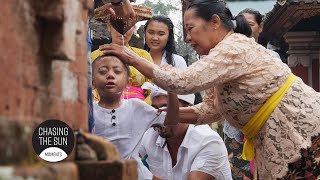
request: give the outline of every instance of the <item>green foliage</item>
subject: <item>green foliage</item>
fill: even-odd
[[[155,1],[146,0],[144,3],[144,5],[152,8],[153,12],[153,14],[159,14],[166,15],[168,16],[171,11],[175,11],[179,10],[178,8],[169,3],[164,3],[163,1],[159,1],[156,3],[153,2]]]

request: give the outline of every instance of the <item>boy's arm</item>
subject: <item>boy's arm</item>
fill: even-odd
[[[179,104],[178,99],[176,94],[170,93],[168,91],[168,97],[167,95],[168,101],[167,112],[166,117],[164,123],[164,125],[176,125],[179,121]]]

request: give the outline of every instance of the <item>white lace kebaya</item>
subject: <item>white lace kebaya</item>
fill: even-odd
[[[281,62],[270,52],[253,40],[240,34],[234,33],[227,37],[210,50],[209,54],[191,65],[187,68],[179,71],[172,68],[164,70],[157,68],[153,72],[156,77],[152,80],[163,89],[181,94],[188,94],[200,91],[205,90],[204,102],[193,107],[193,109],[199,116],[198,123],[201,124],[226,119],[233,126],[239,129],[243,127],[259,109],[269,97],[273,95],[284,83],[291,71],[287,65]],[[259,133],[254,139],[255,151],[255,164],[258,168],[258,176],[264,179],[273,179],[280,178],[286,175],[288,170],[288,164],[297,161],[300,157],[300,150],[310,147],[311,143],[311,137],[320,135],[320,94],[305,84],[299,77],[283,98],[278,106],[273,112]]]

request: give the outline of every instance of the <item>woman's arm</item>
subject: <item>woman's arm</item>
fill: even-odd
[[[218,121],[222,120],[223,118],[219,112],[218,112],[215,104],[216,98],[216,94],[214,88],[212,88],[205,91],[202,103],[192,106],[181,108],[180,109],[180,122],[182,123],[197,124],[207,124]]]
[[[181,107],[179,111],[180,119],[180,121],[178,122],[183,123],[192,124],[196,124],[197,122],[198,116],[199,118],[198,113],[197,115],[191,105],[190,107]]]
[[[143,74],[154,82],[160,87],[170,92],[174,92],[178,94],[188,94],[197,92],[208,89],[241,76],[239,72],[242,68],[242,63],[235,63],[235,60],[241,62],[240,54],[242,53],[243,49],[239,49],[237,45],[227,44],[222,45],[220,44],[215,47],[207,56],[184,69],[168,68],[162,69],[155,65],[148,62],[131,52],[126,48],[122,46],[112,45],[104,45],[101,49],[105,51],[106,54],[113,54],[120,58],[123,62],[133,66]]]
[[[208,108],[208,106],[204,103],[202,103],[198,105],[200,106],[193,106],[181,109],[181,107],[179,113],[180,119],[179,123],[196,124],[209,124],[213,122],[219,121],[223,118],[222,117],[219,113],[213,113],[215,112],[214,108]],[[203,111],[199,111],[196,109],[203,109]]]
[[[104,44],[99,47],[99,50],[103,51],[105,54],[117,56],[122,62],[129,65],[134,67],[149,79],[153,79],[154,77],[153,73],[153,69],[158,68],[158,66],[152,63],[146,59],[141,57],[129,49],[127,47],[114,44]]]

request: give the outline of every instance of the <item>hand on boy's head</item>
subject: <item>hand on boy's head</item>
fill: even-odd
[[[133,59],[138,58],[139,56],[129,49],[127,47],[118,45],[116,44],[107,44],[99,46],[99,50],[104,52],[104,54],[117,56],[123,63],[127,64],[132,65],[130,60]]]

